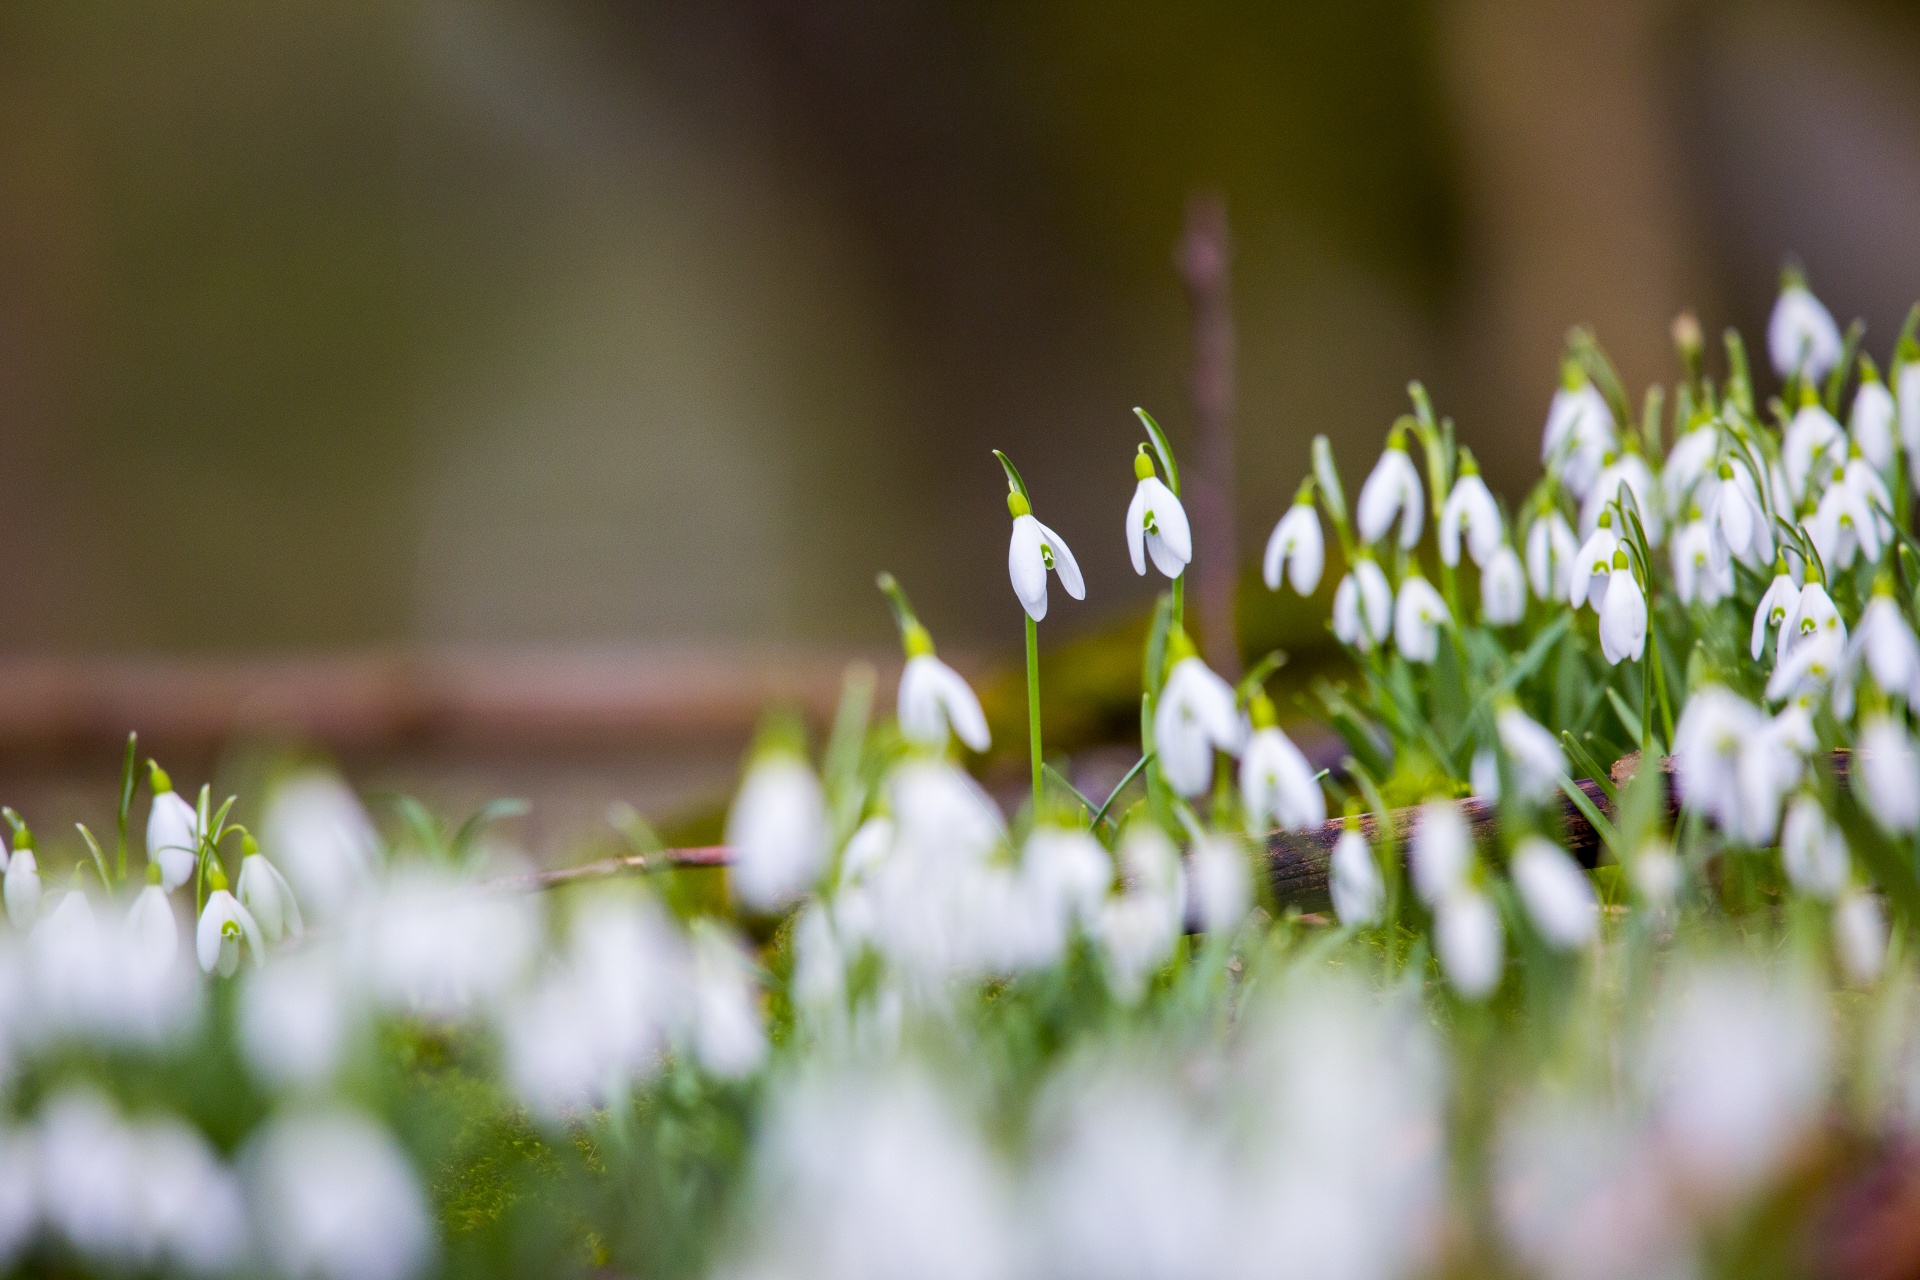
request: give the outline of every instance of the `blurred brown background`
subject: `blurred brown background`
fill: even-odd
[[[1797,254],[1838,316],[1864,316],[1877,355],[1920,290],[1920,15],[1892,0],[1438,0],[1432,3],[883,3],[878,0],[320,0],[106,3],[16,0],[0,14],[0,602],[0,791],[85,807],[64,779],[110,773],[124,727],[208,759],[237,723],[319,735],[365,776],[464,803],[500,789],[537,793],[534,844],[549,848],[617,794],[668,811],[722,788],[763,695],[824,699],[847,651],[888,652],[892,634],[870,578],[883,565],[905,581],[943,648],[989,664],[1018,651],[995,445],[1008,449],[1087,572],[1089,602],[1057,604],[1047,634],[1085,637],[1135,616],[1150,598],[1120,540],[1137,402],[1187,432],[1188,310],[1172,257],[1190,191],[1222,192],[1235,234],[1240,558],[1250,563],[1325,431],[1354,483],[1419,376],[1509,496],[1530,483],[1563,331],[1591,322],[1633,386],[1671,376],[1665,328],[1680,307],[1757,332],[1783,255]]]

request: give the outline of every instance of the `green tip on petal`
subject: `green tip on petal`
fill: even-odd
[[[902,638],[903,648],[907,657],[929,656],[935,654],[935,648],[929,631],[915,619],[902,628]]]
[[[1265,729],[1277,727],[1277,711],[1270,697],[1263,692],[1256,692],[1249,701],[1249,716],[1254,729]]]
[[[1460,450],[1460,476],[1478,475],[1480,470],[1477,461],[1471,450],[1463,446]]]
[[[169,775],[158,765],[157,761],[150,758],[148,764],[152,789],[155,794],[163,794],[172,791],[173,787]]]
[[[1612,566],[1614,570],[1623,570],[1629,568],[1629,561],[1625,551],[1617,549],[1614,553],[1612,561]]]
[[[1183,628],[1174,628],[1168,633],[1166,655],[1167,666],[1169,670],[1183,660],[1198,656],[1198,649]]]
[[[258,855],[260,851],[258,843],[250,832],[242,832],[242,857],[248,857]]]
[[[145,879],[149,885],[159,885],[163,883],[162,869],[157,861],[149,860],[147,867]]]
[[[1147,443],[1139,444],[1133,466],[1136,479],[1142,481],[1153,478],[1155,474],[1154,465]]]
[[[1016,490],[1010,490],[1007,496],[1007,505],[1011,517],[1017,518],[1031,514],[1031,507],[1027,498]]]
[[[207,876],[209,889],[216,892],[228,889],[228,881],[218,858],[210,858],[208,864]]]
[[[1811,381],[1803,381],[1800,388],[1799,407],[1804,408],[1811,407],[1819,404],[1819,397]]]

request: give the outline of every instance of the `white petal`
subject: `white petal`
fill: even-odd
[[[929,659],[933,664],[931,678],[933,688],[954,731],[965,744],[975,752],[985,752],[991,745],[989,729],[978,699],[962,676],[938,659]]]
[[[1137,484],[1126,518],[1126,533],[1130,557],[1137,575],[1144,576],[1146,572],[1144,523],[1148,507],[1149,497],[1145,480]]]
[[[1048,603],[1046,569],[1042,554],[1043,533],[1042,525],[1028,513],[1015,518],[1011,529],[1008,564],[1010,580],[1017,597],[1028,614],[1037,621],[1045,618]]]
[[[1039,527],[1054,555],[1054,569],[1062,585],[1074,600],[1085,600],[1085,589],[1083,577],[1075,559],[1064,540],[1046,525],[1040,523]]]

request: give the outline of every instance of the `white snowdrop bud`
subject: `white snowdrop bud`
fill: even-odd
[[[1431,908],[1465,880],[1472,856],[1472,837],[1466,821],[1457,804],[1450,800],[1436,799],[1421,806],[1419,822],[1412,836],[1411,858],[1413,882],[1420,899]]]
[[[1329,885],[1338,919],[1346,927],[1365,927],[1380,922],[1385,902],[1385,884],[1369,844],[1361,830],[1357,819],[1349,818],[1333,849],[1329,871]]]
[[[1598,925],[1598,900],[1590,880],[1565,851],[1542,837],[1534,836],[1521,841],[1510,859],[1510,873],[1516,890],[1534,925],[1551,946],[1567,951],[1585,945],[1596,936]]]
[[[1469,885],[1461,885],[1448,894],[1435,909],[1434,928],[1435,950],[1447,979],[1463,998],[1474,1002],[1485,998],[1498,987],[1504,961],[1504,935],[1498,913],[1486,895]]]

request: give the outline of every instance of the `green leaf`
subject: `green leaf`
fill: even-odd
[[[1617,860],[1624,860],[1618,833],[1614,826],[1573,781],[1564,777],[1558,781],[1561,788],[1596,831]]]
[[[525,816],[532,808],[526,800],[512,797],[500,797],[489,801],[473,813],[460,827],[449,846],[448,853],[457,862],[465,860],[486,827],[496,822]]]
[[[98,843],[85,824],[76,823],[75,826],[89,850],[100,875],[103,887],[110,889],[115,882],[109,871],[107,862]]]
[[[1166,435],[1153,416],[1143,408],[1135,406],[1134,412],[1147,429],[1152,443],[1167,474],[1167,484],[1177,497],[1181,493],[1177,467],[1171,446]]]
[[[1606,690],[1607,698],[1627,732],[1630,740],[1634,742],[1644,742],[1645,738],[1639,716],[1627,704],[1614,687],[1608,686]]]
[[[1010,486],[1031,504],[1029,495],[1021,475],[1006,453],[996,448],[991,451],[1002,465],[1007,477]]]

